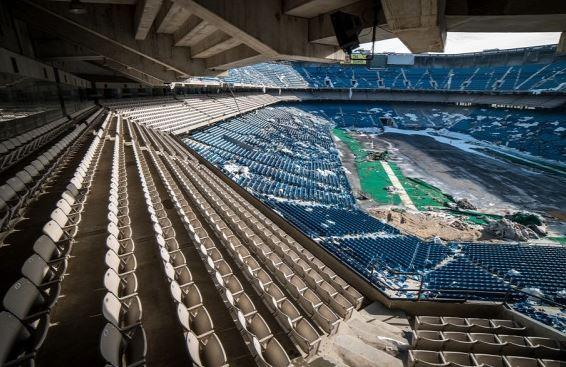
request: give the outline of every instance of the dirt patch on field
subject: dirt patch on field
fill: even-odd
[[[446,241],[464,241],[487,240],[482,232],[482,227],[466,223],[448,214],[432,212],[418,212],[384,208],[373,207],[368,209],[369,213],[382,220],[401,230],[405,233],[417,236],[423,239],[430,239],[436,236]]]

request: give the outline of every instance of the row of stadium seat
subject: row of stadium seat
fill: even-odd
[[[164,97],[159,99],[150,98],[146,99],[141,98],[132,100],[108,100],[100,102],[105,106],[121,114],[125,117],[159,130],[170,132],[175,134],[184,133],[196,128],[242,113],[247,112],[277,102],[279,98],[266,94],[243,94],[238,96],[222,95],[199,95],[178,99]]]
[[[415,349],[438,350],[445,350],[463,352],[470,352],[486,354],[516,355],[521,356],[535,356],[538,358],[559,358],[561,350],[560,343],[553,339],[537,337],[525,337],[517,335],[508,335],[485,333],[471,333],[448,331],[430,331],[420,330],[412,333],[412,347]]]
[[[564,90],[564,78],[566,67],[564,60],[559,59],[549,64],[529,64],[508,66],[464,67],[443,68],[389,65],[384,67],[371,69],[364,65],[334,65],[303,63],[299,62],[282,64],[270,63],[262,63],[229,70],[229,76],[223,79],[227,82],[244,86],[262,86],[276,88],[357,88],[380,89],[441,90],[482,91],[535,91]]]
[[[12,219],[17,222],[19,210],[30,200],[36,195],[40,186],[49,178],[53,171],[66,156],[66,152],[72,144],[84,131],[87,127],[87,124],[80,124],[56,144],[6,181],[4,185],[0,186],[0,210],[1,214],[0,225],[0,229],[6,229]]]
[[[554,360],[538,359],[516,356],[502,356],[494,355],[474,354],[458,352],[440,352],[417,350],[409,350],[408,363],[408,367],[436,367],[453,366],[472,367],[479,366],[506,367],[559,367],[563,365],[563,362]]]
[[[3,300],[4,311],[0,315],[0,326],[3,336],[0,340],[0,363],[10,365],[31,364],[44,341],[49,327],[49,315],[59,296],[61,284],[64,278],[68,260],[81,217],[83,206],[89,192],[100,154],[105,127],[108,122],[106,118],[66,188],[61,195],[56,207],[51,213],[50,220],[43,226],[43,233],[35,242],[33,246],[34,254],[29,257],[21,268],[22,277],[6,293]]]

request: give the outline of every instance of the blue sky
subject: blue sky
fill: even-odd
[[[557,44],[560,37],[560,32],[520,33],[474,33],[448,32],[445,49],[445,53],[453,54],[455,53],[476,52],[495,48],[504,49],[552,44]],[[376,42],[375,48],[376,52],[386,52],[409,53],[409,51],[399,39],[392,39],[388,40]],[[367,43],[360,46],[365,49],[371,49],[371,43]]]

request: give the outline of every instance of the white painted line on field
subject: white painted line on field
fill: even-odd
[[[387,161],[381,161],[381,163],[390,180],[392,184],[397,190],[403,205],[409,209],[413,210],[417,210],[415,206],[397,177],[390,166]]]

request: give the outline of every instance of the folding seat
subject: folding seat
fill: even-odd
[[[505,345],[497,337],[495,334],[485,333],[470,333],[469,335],[471,340],[476,342],[474,346],[474,352],[485,354],[498,354],[501,352],[501,348]]]
[[[108,250],[104,259],[104,261],[108,267],[116,272],[120,276],[127,274],[132,273],[136,270],[138,265],[134,254],[128,254],[119,256],[112,250]]]
[[[9,210],[8,206],[4,200],[0,198],[0,230],[2,230],[9,220],[11,215],[11,211]]]
[[[515,356],[505,356],[505,360],[507,361],[507,367],[540,367],[541,365],[537,359],[525,357]]]
[[[496,332],[499,334],[522,334],[526,329],[526,327],[522,326],[511,320],[507,320],[491,319],[491,323],[495,333]]]
[[[42,345],[45,339],[49,325],[48,320],[44,322],[30,324],[21,322],[17,317],[8,312],[4,311],[0,313],[0,330],[2,330],[2,336],[0,339],[0,364],[3,366],[15,366],[32,367],[35,365],[33,359],[39,349]]]
[[[286,288],[294,299],[300,299],[301,296],[308,288],[306,284],[299,276],[295,274],[291,274],[286,280],[283,284],[286,284]]]
[[[103,299],[103,314],[106,320],[111,323],[122,332],[125,332],[136,327],[141,326],[142,310],[142,306],[138,296],[133,296],[121,301],[112,293],[108,292]]]
[[[108,269],[105,274],[104,279],[104,284],[107,290],[116,296],[120,300],[125,300],[129,298],[137,295],[138,282],[135,273],[130,273],[122,275],[117,274],[113,269]]]
[[[180,251],[178,251],[168,252],[165,248],[161,247],[160,251],[159,251],[161,255],[161,259],[165,263],[170,263],[174,270],[182,266],[186,266],[187,262],[186,258],[185,260],[185,255]]]
[[[304,318],[300,318],[300,319],[292,323],[291,328],[289,334],[306,354],[313,355],[317,353],[319,346],[321,341],[320,336],[310,323]]]
[[[440,331],[418,330],[417,331],[413,330],[411,344],[414,349],[437,350],[442,350],[447,340],[444,335]]]
[[[106,243],[107,248],[112,250],[119,256],[132,254],[135,249],[134,243],[132,239],[128,239],[120,241],[115,237],[111,234],[107,236]]]
[[[314,321],[327,333],[330,335],[334,334],[338,329],[339,321],[340,323],[340,319],[326,304],[321,304],[314,312],[313,317]]]
[[[269,327],[263,318],[258,313],[254,313],[253,315],[246,317],[244,327],[249,334],[251,334],[249,339],[252,340],[254,339],[261,343],[267,342],[270,338],[273,338],[273,335]]]
[[[486,354],[473,354],[473,357],[475,361],[478,366],[501,367],[507,367],[505,360],[502,356],[498,355]]]
[[[536,354],[548,358],[558,358],[563,350],[564,349],[561,345],[557,340],[541,337],[527,337],[529,343],[537,348]]]
[[[145,332],[142,326],[138,326],[122,333],[117,327],[108,322],[104,328],[101,336],[100,345],[100,351],[103,357],[107,362],[109,366],[116,367],[123,367],[144,366],[147,352],[147,341]]]
[[[467,332],[470,330],[471,326],[472,325],[468,324],[467,319],[458,317],[442,317],[442,321],[444,322],[445,326],[444,325],[444,330],[448,331],[452,331]]]
[[[233,274],[223,278],[225,290],[230,293],[232,297],[236,297],[243,292],[243,288],[240,281]]]
[[[177,306],[177,314],[180,322],[186,332],[191,332],[199,339],[214,333],[214,326],[207,309],[203,306],[198,307],[191,310],[188,310],[183,304],[179,303]]]
[[[170,286],[171,294],[176,302],[182,305],[188,310],[190,311],[199,307],[202,306],[202,297],[199,288],[193,283],[189,283],[181,286],[175,281],[171,281]]]
[[[10,217],[14,217],[17,213],[23,203],[23,201],[18,195],[16,191],[8,184],[3,184],[5,185],[0,186],[0,197],[7,205],[10,211]]]
[[[288,278],[289,278],[294,275],[294,273],[292,269],[285,264],[283,262],[277,269],[274,273],[276,278],[282,283],[285,284],[288,282]],[[301,279],[302,284],[304,284],[304,281],[303,283]]]
[[[472,354],[459,352],[450,352],[446,351],[442,353],[445,361],[447,362],[449,366],[458,367],[467,367],[476,366],[476,362],[472,356]]]
[[[46,293],[38,289],[32,282],[27,279],[22,277],[12,285],[6,293],[3,300],[3,308],[8,311],[23,322],[29,322],[49,317],[49,312],[57,300],[58,294],[57,292]]]
[[[419,350],[409,350],[408,361],[408,367],[433,367],[448,366],[450,363],[445,362],[443,355],[439,352]]]
[[[34,180],[34,179],[27,171],[23,170],[20,170],[16,175],[17,179],[21,181],[25,186],[28,191],[29,195],[30,194],[36,190],[38,186],[41,182],[40,180]]]
[[[478,342],[470,338],[469,334],[461,332],[452,332],[446,331],[441,333],[447,341],[443,344],[445,349],[450,351],[465,352],[470,352],[474,350],[475,346]]]
[[[81,218],[80,211],[78,211],[65,200],[65,199],[61,199],[56,203],[56,207],[60,209],[67,218],[68,222],[68,226],[69,225],[77,226],[80,222]]]
[[[52,219],[48,224],[53,222],[55,224],[50,228],[56,231],[62,231],[62,238],[67,239],[65,240],[73,241],[73,237],[76,235],[78,228],[77,224],[80,222],[80,214],[74,215],[71,217],[69,217],[58,207],[52,211],[50,217]]]
[[[276,338],[272,337],[264,343],[259,342],[256,338],[253,342],[254,347],[258,356],[259,357],[255,359],[259,366],[264,367],[280,367],[289,366],[291,362],[286,352],[277,340]]]
[[[62,239],[62,231],[54,221],[50,221],[44,226],[43,230],[44,234],[39,237],[35,242],[33,248],[34,252],[40,256],[44,261],[51,265],[65,261],[69,255],[71,250],[71,241]]]
[[[112,211],[108,211],[107,218],[110,222],[114,223],[118,228],[126,228],[130,226],[131,222],[129,216],[125,215],[119,217]]]
[[[53,293],[53,297],[57,298],[60,292],[61,282],[63,276],[67,265],[66,261],[61,262],[55,266],[49,265],[37,254],[32,254],[24,263],[21,270],[22,275],[30,281],[40,290],[49,296]]]
[[[564,365],[564,360],[556,360],[544,359],[539,360],[541,367],[563,367]]]
[[[186,338],[187,348],[194,364],[199,367],[209,366],[220,367],[227,366],[227,358],[222,344],[216,334],[210,334],[204,337],[197,337],[193,332],[188,332]]]
[[[315,292],[308,288],[306,288],[298,298],[299,303],[309,316],[312,316],[320,306],[323,302],[321,300]]]
[[[131,228],[130,226],[118,227],[115,223],[111,222],[107,225],[107,230],[109,234],[113,235],[114,237],[120,241],[126,240],[131,238],[132,233]]]
[[[516,335],[498,335],[498,339],[505,344],[502,346],[501,353],[505,355],[525,355],[523,356],[531,355],[537,348],[531,345],[525,337]]]
[[[492,331],[492,327],[491,323],[489,319],[477,318],[468,318],[467,320],[469,325],[471,325],[469,332],[478,333],[488,333]]]

